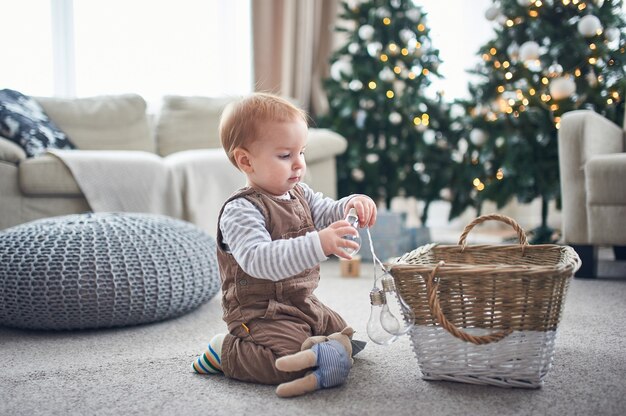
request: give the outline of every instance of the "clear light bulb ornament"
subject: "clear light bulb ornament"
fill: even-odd
[[[384,329],[391,334],[398,336],[408,333],[414,324],[415,320],[415,316],[413,311],[406,303],[396,289],[393,277],[386,271],[379,279],[382,290],[385,295],[386,301],[386,307],[381,314],[381,324]]]
[[[359,248],[355,249],[349,248],[343,248],[350,256],[357,254],[360,249],[361,245],[361,239],[359,235],[344,235],[343,238],[349,240],[353,241],[359,244]],[[358,216],[355,208],[351,208],[348,213],[345,219],[353,227],[358,230],[359,223],[358,220]]]
[[[388,318],[388,307],[385,296],[385,292],[378,287],[374,287],[370,292],[371,313],[366,326],[368,337],[375,343],[381,345],[388,345],[395,341],[398,337],[390,333],[383,328],[383,320]],[[394,317],[394,321],[398,321]]]

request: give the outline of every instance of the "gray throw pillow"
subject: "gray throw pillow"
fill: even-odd
[[[65,133],[59,129],[56,125],[47,115],[39,104],[32,98],[10,89],[2,89],[0,93],[0,135],[14,142],[23,148],[28,157],[38,156],[50,148],[55,149],[72,149],[76,148]]]

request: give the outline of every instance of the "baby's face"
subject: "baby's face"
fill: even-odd
[[[247,174],[249,184],[265,191],[272,195],[279,196],[284,194],[290,190],[303,179],[306,169],[304,154],[308,133],[306,122],[300,120],[283,122],[262,122],[258,127],[259,136],[249,147],[249,154],[252,171]]]

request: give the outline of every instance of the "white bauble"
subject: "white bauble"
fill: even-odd
[[[431,129],[427,129],[423,134],[423,140],[426,145],[431,145],[435,143],[436,137],[436,133],[435,131]]]
[[[461,137],[457,143],[457,147],[459,151],[460,152],[464,154],[467,152],[469,145],[464,137]]]
[[[484,130],[476,128],[470,131],[470,141],[476,146],[481,146],[485,144],[487,140],[487,134]]]
[[[450,107],[450,115],[453,119],[461,117],[465,115],[466,113],[465,109],[461,104],[453,103]]]
[[[610,42],[612,42],[619,39],[621,34],[620,30],[617,28],[609,28],[604,32],[606,39]]]
[[[349,89],[356,92],[356,91],[360,91],[363,87],[363,83],[360,80],[356,79],[351,81],[350,82],[348,85]]]
[[[530,4],[534,3],[534,0],[517,0],[518,5],[525,7],[530,6]]]
[[[359,100],[359,106],[364,109],[367,110],[368,110],[372,109],[375,105],[375,104],[374,100],[367,98],[363,98]]]
[[[379,79],[385,82],[391,82],[395,79],[395,75],[393,71],[388,67],[386,66],[380,71],[378,75]]]
[[[373,36],[375,32],[375,30],[373,26],[366,24],[367,25],[362,25],[358,30],[358,34],[361,39],[366,40],[370,40]]]
[[[506,139],[503,137],[501,136],[497,138],[495,142],[496,147],[501,148],[506,143]]]
[[[419,10],[417,9],[411,9],[406,12],[406,16],[411,20],[414,22],[417,22],[421,18],[421,14]]]
[[[365,122],[367,118],[367,113],[363,110],[361,109],[356,112],[355,117],[355,124],[359,129],[363,129],[365,125]]]
[[[342,77],[342,74],[346,76],[351,76],[353,72],[352,64],[346,60],[338,60],[332,64],[330,68],[330,74],[332,79],[336,81],[340,81]]]
[[[597,76],[593,70],[591,72],[587,73],[585,77],[588,83],[592,88],[597,86],[598,82],[598,80]]]
[[[563,67],[559,64],[556,62],[549,66],[548,71],[548,76],[552,77],[559,76],[563,73]]]
[[[516,42],[512,42],[507,49],[507,53],[511,60],[515,61],[519,58],[520,48],[519,46]]]
[[[522,44],[519,49],[519,57],[523,62],[537,60],[540,55],[540,47],[538,43],[534,41],[527,41]]]
[[[372,42],[367,45],[367,49],[368,53],[371,57],[378,57],[383,48],[383,45],[379,42]]]
[[[406,87],[406,83],[404,81],[400,80],[397,80],[393,82],[393,88],[395,92],[398,96],[402,95]]]
[[[586,15],[580,19],[577,25],[577,29],[579,33],[585,37],[591,37],[595,36],[601,32],[602,28],[601,22],[596,16],[592,15]]]
[[[442,188],[440,192],[439,190],[439,198],[443,199],[445,201],[452,201],[452,190],[451,192],[450,188]]]
[[[490,21],[494,21],[500,14],[500,9],[494,6],[490,6],[492,7],[487,8],[484,15],[486,19]]]
[[[601,8],[603,6],[604,2],[604,0],[593,0],[593,2],[596,6],[597,8]]]
[[[380,18],[391,17],[391,13],[390,12],[387,8],[383,7],[378,7],[380,8],[376,9],[376,16]]]
[[[353,55],[357,54],[360,50],[360,46],[358,43],[354,42],[348,45],[348,52]]]
[[[367,162],[371,164],[377,163],[379,160],[379,155],[375,153],[370,153],[365,156],[366,163]]]
[[[411,30],[405,28],[400,31],[399,34],[400,39],[406,44],[408,44],[412,40],[416,38],[416,34]]]
[[[551,96],[554,100],[560,100],[572,96],[576,91],[576,85],[573,77],[567,76],[564,76],[555,78],[550,82],[549,87],[549,92]]]
[[[400,124],[402,121],[402,117],[399,113],[395,112],[391,112],[388,117],[389,120],[391,124],[396,125]]]
[[[361,182],[364,180],[365,176],[365,174],[363,170],[356,168],[351,171],[351,175],[353,179],[357,182]]]

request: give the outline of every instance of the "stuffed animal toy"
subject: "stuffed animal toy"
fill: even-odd
[[[290,397],[297,396],[323,388],[329,388],[343,384],[346,380],[353,363],[351,338],[354,332],[351,327],[347,327],[343,331],[326,336],[317,336],[308,338],[303,344],[300,352],[287,356],[282,357],[276,360],[276,368],[282,371],[297,371],[312,368],[303,378],[280,384],[275,391],[279,397]]]

